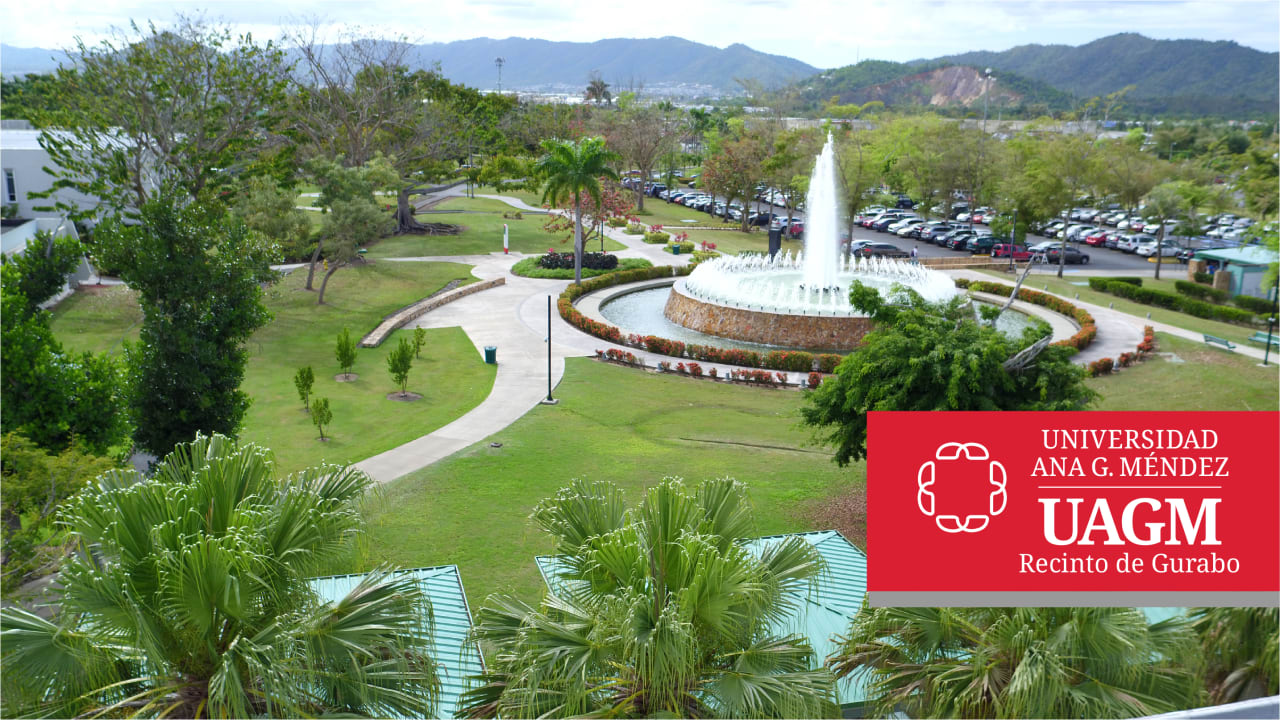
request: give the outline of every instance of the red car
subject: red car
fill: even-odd
[[[1100,231],[1090,234],[1084,239],[1087,245],[1094,246],[1103,246],[1106,238],[1107,232],[1100,230]]]
[[[1031,258],[1032,254],[1025,245],[995,244],[991,250],[991,257],[996,258],[1008,258],[1012,252],[1013,260],[1027,260]]]

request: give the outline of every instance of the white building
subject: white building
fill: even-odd
[[[49,155],[39,144],[40,130],[32,129],[26,121],[5,121],[0,127],[0,169],[3,177],[0,186],[0,205],[16,207],[16,216],[23,218],[59,218],[63,214],[52,209],[57,201],[73,205],[81,209],[93,208],[99,204],[97,199],[69,189],[60,189],[55,196],[44,199],[30,199],[30,193],[48,191],[53,185],[54,178],[43,170],[51,164]],[[37,210],[41,207],[51,208],[46,210]]]

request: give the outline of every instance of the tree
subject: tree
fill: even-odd
[[[1038,339],[1033,328],[1018,340],[1010,339],[989,325],[975,321],[969,308],[962,306],[958,298],[946,304],[929,304],[911,290],[898,287],[887,301],[876,290],[855,282],[850,291],[850,303],[871,317],[876,328],[865,336],[861,349],[846,356],[833,375],[816,390],[807,393],[801,412],[802,423],[812,428],[818,441],[835,447],[834,461],[843,466],[866,455],[867,413],[871,411],[976,410],[1081,410],[1097,395],[1083,384],[1085,370],[1071,362],[1074,349],[1052,345],[1045,347],[1030,365],[1013,371],[1003,365],[1021,349]]]
[[[605,126],[606,137],[609,147],[616,151],[627,167],[639,170],[641,177],[645,179],[650,178],[659,158],[675,149],[677,139],[675,114],[659,105],[633,104],[608,116]],[[644,183],[638,183],[635,188],[636,208],[644,210]]]
[[[630,199],[631,194],[614,182],[610,182],[607,178],[601,178],[599,182],[600,190],[600,199],[598,203],[589,193],[580,197],[580,210],[583,223],[583,242],[584,246],[594,235],[599,238],[601,245],[601,252],[604,252],[604,225],[610,218],[631,216],[635,208]],[[573,241],[577,218],[567,213],[547,213],[542,230],[552,234],[564,234],[562,242]],[[556,206],[566,210],[572,209],[572,205],[566,200]]]
[[[1192,625],[1200,642],[1206,665],[1204,676],[1213,703],[1222,704],[1275,695],[1280,691],[1280,659],[1280,609],[1260,608],[1194,608],[1190,614]]]
[[[335,356],[342,371],[344,381],[351,381],[351,370],[356,359],[356,344],[351,336],[349,328],[345,328],[337,337],[337,341],[335,349]]]
[[[40,305],[53,298],[65,285],[67,276],[76,269],[84,254],[83,246],[76,238],[68,236],[54,237],[52,233],[39,230],[23,252],[10,256],[3,256],[3,262],[12,265],[17,272],[11,276],[18,284],[13,290],[28,300],[29,305],[28,312],[34,312]]]
[[[452,85],[437,70],[409,72],[414,62],[408,55],[415,47],[402,38],[392,41],[352,38],[344,42],[326,43],[314,34],[294,37],[305,71],[297,80],[294,127],[321,158],[340,158],[351,167],[359,167],[381,154],[394,171],[397,200],[394,222],[397,233],[456,234],[459,227],[444,223],[423,223],[417,220],[409,198],[423,193],[428,182],[444,176],[454,168],[453,158],[468,150],[464,135],[479,125],[491,129],[515,101],[508,96],[496,94],[484,96],[477,91]]]
[[[703,162],[702,181],[709,190],[725,196],[725,222],[729,221],[727,208],[736,200],[749,201],[753,194],[755,186],[764,173],[763,166],[767,150],[771,145],[763,131],[750,130],[739,121],[730,124],[730,138],[713,137],[710,155]],[[741,229],[745,232],[748,228],[748,213],[742,212]]]
[[[161,30],[150,24],[145,31],[136,25],[93,48],[81,42],[72,54],[76,76],[67,75],[61,109],[44,118],[40,143],[50,154],[49,170],[55,177],[52,192],[66,187],[101,200],[100,209],[63,208],[75,219],[126,211],[132,216],[158,192],[175,187],[192,199],[222,191],[242,178],[271,170],[268,149],[277,144],[287,78],[283,52],[273,44],[257,45],[248,34],[233,39],[229,31],[184,18],[174,28]]]
[[[385,215],[375,200],[374,192],[377,188],[392,186],[398,181],[395,171],[383,156],[377,156],[358,167],[344,167],[339,160],[314,159],[305,164],[305,169],[313,177],[320,188],[317,204],[328,211],[309,265],[306,289],[313,289],[313,280],[316,266],[321,257],[326,239],[331,239],[330,249],[325,257],[327,268],[316,303],[322,304],[328,279],[339,269],[356,259],[360,246],[377,239],[392,231],[392,220]]]
[[[74,355],[65,352],[49,328],[49,312],[38,309],[20,290],[24,285],[21,271],[14,263],[6,263],[0,269],[0,352],[4,365],[0,378],[0,427],[5,432],[20,432],[46,450],[61,452],[77,440],[95,454],[105,454],[112,448],[126,443],[131,430],[127,410],[127,383],[118,365],[110,356],[85,353]]]
[[[163,456],[179,443],[188,441],[198,432],[236,434],[250,400],[240,387],[248,357],[244,342],[271,317],[263,301],[263,284],[277,279],[270,267],[276,248],[253,234],[216,204],[189,203],[173,192],[158,195],[141,207],[139,223],[133,226],[114,218],[100,225],[95,233],[96,251],[104,264],[119,268],[121,276],[138,294],[143,316],[139,343],[127,348],[126,355],[131,381],[129,404],[137,443],[154,455]]]
[[[852,239],[856,217],[867,202],[867,193],[881,182],[881,166],[875,144],[876,136],[872,131],[851,129],[847,132],[836,132],[835,160],[838,170],[837,176],[843,190],[843,204],[847,217],[847,232]]]
[[[291,261],[305,257],[312,236],[312,225],[305,212],[296,208],[297,200],[295,192],[278,184],[274,179],[268,176],[258,176],[250,179],[244,191],[240,194],[232,208],[233,213],[250,229],[258,233],[281,248],[283,257]]]
[[[49,453],[22,435],[7,433],[0,440],[0,469],[4,490],[0,507],[3,525],[3,548],[0,559],[3,570],[3,581],[0,585],[6,592],[14,589],[33,576],[43,575],[56,566],[64,552],[45,552],[44,547],[57,546],[65,536],[51,527],[53,518],[59,506],[94,477],[117,466],[114,460],[89,453],[84,447],[74,446],[56,453]]]
[[[1180,183],[1165,183],[1155,187],[1147,196],[1144,214],[1147,218],[1156,220],[1159,224],[1159,231],[1157,235],[1157,245],[1155,279],[1159,279],[1163,256],[1162,252],[1167,228],[1173,218],[1177,217],[1182,209],[1184,202]]]
[[[316,398],[313,402],[310,409],[311,419],[316,426],[320,435],[320,441],[326,440],[324,433],[324,426],[330,424],[333,418],[328,398]]]
[[[603,80],[598,71],[592,71],[589,75],[588,80],[588,84],[584,93],[584,101],[598,105],[606,102],[610,107],[613,103],[613,96],[610,90],[610,85]]]
[[[559,571],[548,594],[537,609],[511,597],[492,596],[476,616],[475,637],[493,649],[494,660],[480,682],[462,697],[460,715],[468,717],[830,717],[836,712],[831,676],[824,668],[813,669],[813,653],[804,637],[773,635],[769,623],[793,610],[792,593],[803,592],[823,570],[822,560],[812,546],[797,537],[782,541],[755,557],[738,542],[755,530],[744,485],[726,477],[689,487],[677,478],[667,478],[647,491],[641,506],[627,510],[615,485],[579,480],[537,505],[531,518],[554,539]]]
[[[1092,138],[1076,135],[1055,134],[1047,139],[1042,138],[1037,155],[1027,163],[1025,180],[1037,203],[1040,212],[1046,216],[1061,215],[1065,223],[1069,221],[1069,212],[1083,188],[1095,184],[1099,176],[1099,157],[1096,144]],[[1063,231],[1058,256],[1058,278],[1063,276],[1066,252],[1066,235]]]
[[[305,366],[297,371],[294,378],[295,387],[302,402],[304,411],[309,410],[309,400],[314,384],[314,373],[311,366]]]
[[[421,327],[414,328],[413,339],[414,358],[420,358],[420,352],[426,341],[426,329]]]
[[[1184,708],[1195,703],[1197,684],[1187,662],[1195,646],[1186,619],[1177,618],[1149,625],[1141,611],[1133,608],[865,608],[853,621],[831,664],[839,676],[870,668],[868,691],[877,713],[888,715],[903,709],[913,718],[1045,718],[1068,717],[1121,718],[1158,714]]]
[[[362,527],[358,505],[373,481],[361,471],[335,466],[314,467],[286,478],[275,477],[269,451],[219,435],[200,436],[175,448],[146,480],[135,472],[109,471],[67,503],[60,516],[79,549],[65,561],[59,579],[62,589],[57,614],[50,620],[12,606],[1,610],[4,714],[64,717],[123,714],[164,717],[298,717],[334,714],[407,717],[432,715],[439,695],[439,677],[423,627],[429,622],[430,607],[416,580],[375,571],[337,602],[324,602],[306,580],[341,551]]]
[[[407,383],[409,374],[412,367],[414,356],[413,346],[402,336],[398,344],[387,357],[388,370],[393,380],[401,388],[400,397],[407,397]]]
[[[572,199],[574,215],[575,284],[581,284],[581,268],[583,249],[582,207],[583,196],[589,196],[598,205],[602,203],[600,178],[618,179],[617,172],[608,165],[616,160],[618,155],[606,149],[604,139],[596,136],[573,141],[547,139],[542,142],[543,154],[536,163],[536,170],[544,179],[543,203],[558,204]]]

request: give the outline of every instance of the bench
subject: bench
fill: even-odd
[[[1259,343],[1265,345],[1269,343],[1273,346],[1280,347],[1280,337],[1261,331],[1257,331],[1249,339],[1250,341]]]
[[[1203,334],[1204,342],[1207,344],[1214,344],[1219,345],[1229,350],[1233,351],[1236,346],[1235,344],[1226,339],[1206,334]]]

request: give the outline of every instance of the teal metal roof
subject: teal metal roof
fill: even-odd
[[[441,680],[441,695],[436,714],[436,718],[452,718],[460,695],[467,689],[468,677],[482,673],[483,667],[482,660],[475,643],[468,642],[471,625],[471,617],[457,566],[456,565],[401,570],[392,574],[398,576],[407,574],[413,576],[430,602],[434,619],[434,629],[431,636]],[[324,601],[336,602],[349,593],[366,576],[355,574],[312,578],[308,582]]]
[[[755,538],[745,541],[745,547],[757,554],[788,537],[799,537],[812,544],[827,563],[827,571],[819,578],[815,590],[805,593],[793,593],[792,598],[796,610],[772,628],[779,634],[797,634],[807,637],[815,652],[817,662],[821,663],[838,649],[834,636],[846,633],[851,621],[861,608],[866,589],[866,556],[836,530],[813,532]],[[858,672],[839,682],[838,693],[841,706],[863,703],[866,695],[863,673]],[[543,578],[552,594],[567,583],[560,575],[560,560],[558,556],[539,556],[534,559]]]
[[[1279,255],[1275,252],[1259,246],[1246,246],[1242,247],[1207,250],[1200,250],[1195,253],[1196,258],[1212,259],[1234,263],[1240,265],[1267,265],[1277,262]]]

